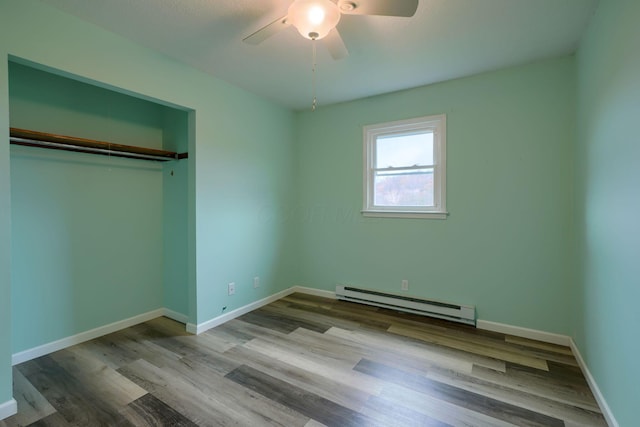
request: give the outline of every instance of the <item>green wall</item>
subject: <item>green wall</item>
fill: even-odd
[[[11,227],[10,172],[10,157],[9,144],[0,143],[0,405],[12,400],[12,385],[11,362],[12,349],[11,342],[11,299],[10,295],[11,283],[10,277],[11,253]],[[8,61],[0,60],[0,134],[8,138],[9,118],[8,81]],[[7,57],[0,43],[0,59]]]
[[[576,342],[604,396],[621,426],[638,425],[640,366],[637,361],[640,348],[637,332],[640,322],[640,315],[636,304],[640,299],[640,265],[637,258],[640,252],[640,141],[638,130],[640,115],[640,25],[640,3],[634,0],[612,0],[601,2],[578,51],[578,135],[575,146],[577,162],[576,177],[579,274],[578,305],[581,309],[576,320],[575,331]]]
[[[402,278],[409,280],[410,294],[455,302],[476,304],[480,319],[559,333],[568,333],[571,307],[571,146],[574,136],[574,59],[569,57],[322,108],[315,112],[303,112],[298,115],[297,138],[299,146],[298,212],[299,258],[302,284],[333,291],[338,282],[399,293]],[[451,216],[445,220],[363,218],[360,213],[362,206],[362,125],[441,113],[447,114],[447,205]]]
[[[188,162],[183,160],[178,162],[168,162],[163,165],[163,274],[163,307],[188,317],[189,310],[188,289],[189,266],[188,261],[189,243],[188,239],[189,197],[189,177]],[[189,130],[187,113],[181,111],[167,108],[164,112],[163,129],[163,148],[180,153],[188,152],[188,142]]]
[[[9,65],[10,109],[10,123],[12,127],[119,143],[123,144],[162,149],[164,120],[166,107],[144,100],[57,75],[11,61]]]
[[[162,167],[156,164],[140,166],[138,161],[101,158],[91,155],[61,153],[38,149],[20,147],[11,149],[12,233],[12,333],[14,353],[29,349],[94,328],[162,307]]]

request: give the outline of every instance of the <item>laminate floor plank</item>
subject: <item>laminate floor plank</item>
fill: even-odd
[[[552,417],[579,423],[585,426],[607,426],[601,414],[575,406],[574,404],[561,402],[552,398],[552,388],[546,396],[540,396],[527,390],[508,387],[501,383],[491,382],[472,376],[448,371],[438,371],[434,370],[429,373],[428,378],[473,393],[479,394],[495,400]]]
[[[377,394],[382,387],[381,382],[376,379],[351,370],[352,365],[348,365],[344,364],[340,366],[333,361],[315,356],[309,353],[291,351],[257,338],[243,345],[244,347],[263,354],[269,357],[280,360],[284,362],[316,374],[325,376],[333,381],[355,388],[362,391]]]
[[[331,380],[325,376],[308,371],[274,358],[269,357],[241,346],[237,346],[227,352],[229,356],[246,365],[298,387],[303,388],[328,400],[354,410],[360,410],[365,404],[371,395],[367,392],[354,388],[349,385]]]
[[[225,377],[264,396],[328,426],[373,426],[381,424],[358,412],[354,411],[295,386],[270,376],[250,367],[244,365],[230,373]]]
[[[378,396],[372,396],[367,403],[366,407],[362,411],[364,414],[381,421],[387,426],[396,426],[400,427],[405,426],[436,427],[451,427],[451,425],[434,417],[434,414],[426,414],[422,412],[414,410],[403,405],[398,405],[394,402],[388,401]]]
[[[324,332],[331,326],[329,325],[313,321],[304,320],[291,316],[275,313],[267,309],[258,309],[237,318],[240,320],[260,326],[269,328],[279,332],[288,333],[300,327],[320,332]]]
[[[42,394],[65,420],[71,425],[100,426],[131,426],[118,412],[118,407],[111,402],[103,400],[100,395],[96,394],[89,384],[78,380],[59,365],[49,356],[45,356],[26,363],[38,369],[25,376]]]
[[[56,412],[29,425],[31,427],[68,427],[73,425],[66,421],[66,419],[62,415]]]
[[[288,335],[301,343],[309,343],[309,345],[324,346],[340,353],[349,352],[358,356],[358,359],[365,358],[396,367],[412,370],[419,374],[424,373],[436,366],[468,373],[472,373],[473,363],[466,361],[461,361],[440,354],[425,350],[422,346],[414,344],[404,345],[394,345],[390,346],[388,341],[383,345],[379,347],[361,344],[356,340],[344,338],[330,333],[321,334],[300,328]]]
[[[184,345],[183,349],[186,347],[192,346],[206,351],[223,352],[238,344],[237,340],[205,332],[199,335],[184,334],[176,335],[171,335],[171,331],[178,329],[184,330],[184,325],[167,318],[159,318],[149,322],[149,325],[155,328],[159,331],[167,333],[171,340]]]
[[[546,360],[535,357],[528,356],[514,352],[496,348],[489,345],[483,345],[475,343],[471,343],[460,339],[447,337],[443,335],[438,335],[425,331],[421,331],[414,328],[410,328],[399,326],[391,326],[388,331],[393,333],[418,339],[423,341],[448,347],[484,356],[535,368],[542,370],[548,370],[548,366]]]
[[[216,336],[219,339],[227,340],[236,344],[236,345],[240,345],[257,337],[250,333],[245,332],[233,327],[237,319],[233,319],[223,324],[209,330],[204,333],[209,334]]]
[[[168,368],[161,369],[141,360],[120,369],[122,373],[145,388],[154,396],[173,408],[198,425],[205,426],[254,425],[275,426],[300,426],[308,422],[307,418],[281,405],[274,405],[247,389],[239,386],[217,375],[202,376],[199,372],[190,372],[188,376],[182,375],[186,372]]]
[[[326,333],[331,335],[355,342],[376,349],[380,352],[388,352],[392,354],[398,352],[402,353],[410,357],[414,357],[426,364],[431,365],[435,364],[457,370],[470,372],[472,365],[477,365],[503,372],[507,369],[504,361],[436,344],[429,343],[409,337],[404,337],[400,335],[377,333],[369,331],[346,331],[339,328],[332,328]]]
[[[405,407],[424,414],[456,427],[517,427],[516,425],[464,407],[458,406],[445,400],[395,384],[387,384],[379,397],[400,407]]]
[[[122,407],[145,395],[147,391],[137,385],[121,375],[116,371],[100,362],[99,359],[94,358],[89,355],[76,353],[67,349],[52,354],[50,357],[54,361],[63,369],[86,387],[90,388],[93,394],[100,396],[100,400],[108,403],[114,407]]]
[[[135,360],[142,358],[151,362],[158,366],[162,366],[166,363],[170,363],[182,357],[183,355],[157,344],[148,338],[148,336],[140,333],[132,329],[123,330],[118,343],[114,345],[128,351],[130,356]],[[183,335],[170,338],[178,340],[182,339]],[[168,319],[169,322],[174,322]]]
[[[132,402],[120,412],[128,421],[137,426],[154,427],[158,426],[177,427],[197,427],[197,425],[175,410],[160,400],[149,394],[147,394]]]
[[[354,369],[383,380],[392,382],[425,394],[430,394],[455,405],[481,412],[502,420],[524,426],[553,426],[564,427],[562,420],[504,402],[445,383],[424,377],[414,375],[401,370],[363,359]]]
[[[31,424],[56,412],[55,408],[46,399],[24,376],[18,369],[14,368],[13,373],[14,390],[18,392],[13,394],[17,402],[18,410],[18,414],[4,421],[0,420],[0,427],[10,427],[25,426]]]
[[[565,382],[555,381],[528,373],[522,373],[521,371],[508,368],[506,373],[501,373],[478,366],[474,366],[472,373],[474,377],[496,384],[538,396],[551,398],[555,401],[591,411],[598,412],[599,408],[593,396],[589,390],[575,387],[568,386]]]
[[[261,310],[279,315],[286,316],[300,320],[313,323],[322,328],[319,332],[324,332],[332,326],[337,326],[346,329],[358,329],[361,323],[334,316],[330,316],[325,313],[310,311],[302,307],[298,308],[291,304],[290,304],[277,301],[264,307]]]
[[[286,302],[286,306],[299,310],[303,310],[321,315],[329,319],[335,319],[338,321],[331,325],[335,327],[340,327],[344,329],[352,329],[352,324],[357,324],[359,329],[369,329],[385,331],[391,326],[391,324],[382,320],[379,320],[370,316],[375,313],[370,311],[359,314],[349,312],[342,310],[336,310],[326,306],[307,305],[296,302]],[[346,324],[341,325],[342,321],[347,322]]]
[[[243,347],[249,348],[256,345],[254,341],[265,342],[281,349],[286,349],[290,354],[306,355],[314,359],[322,359],[319,363],[331,365],[336,363],[348,369],[356,364],[364,354],[355,346],[336,343],[330,336],[302,328],[298,328],[290,333],[286,334],[236,319],[228,323],[229,327],[255,338],[245,343]]]
[[[573,356],[571,348],[566,346],[538,341],[526,338],[509,335],[505,335],[505,342],[512,344],[516,344],[531,348],[538,349],[546,350],[548,351],[566,355]]]
[[[15,366],[14,395],[18,402],[19,413],[0,422],[0,427],[29,426],[277,426],[309,427],[336,426],[439,426],[494,427],[533,426],[598,427],[607,425],[570,348],[477,329],[467,325],[338,300],[295,293],[196,336],[187,333],[183,324],[161,317]]]

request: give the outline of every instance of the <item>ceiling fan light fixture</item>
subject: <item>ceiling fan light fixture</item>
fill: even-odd
[[[337,25],[340,19],[341,13],[337,5],[330,0],[295,0],[288,9],[288,18],[303,37],[314,40],[322,39]]]

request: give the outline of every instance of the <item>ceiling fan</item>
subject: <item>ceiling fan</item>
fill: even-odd
[[[294,0],[290,6],[287,15],[275,20],[242,40],[248,44],[257,45],[278,32],[292,25],[296,28],[303,37],[312,40],[325,39],[325,43],[332,57],[337,60],[348,56],[348,51],[336,27],[342,14],[351,15],[368,15],[410,17],[414,15],[418,6],[418,0]]]

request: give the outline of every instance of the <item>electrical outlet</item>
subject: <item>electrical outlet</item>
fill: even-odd
[[[253,286],[254,288],[258,288],[260,285],[260,280],[258,276],[256,276],[255,278],[254,276],[253,282]]]
[[[409,285],[408,280],[402,280],[401,285],[401,290],[406,291],[410,290],[409,289]]]
[[[228,295],[234,295],[235,293],[235,282],[232,282],[228,284]]]

